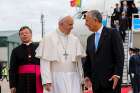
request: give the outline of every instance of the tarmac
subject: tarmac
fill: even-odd
[[[10,93],[9,82],[5,79],[2,81],[0,81],[1,89],[1,93]],[[133,93],[131,89],[131,87],[122,87],[121,93]],[[86,91],[83,93],[92,93],[92,91]],[[44,93],[49,93],[45,91],[44,91]]]
[[[0,93],[12,93],[10,91],[9,82],[5,79],[1,81],[0,80],[1,92]],[[47,93],[49,92],[46,92],[44,89],[44,93]]]

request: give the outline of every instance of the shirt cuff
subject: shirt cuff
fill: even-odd
[[[44,85],[48,83],[52,83],[51,77],[49,80],[49,76],[47,79],[47,77],[43,77],[42,75],[42,84]]]

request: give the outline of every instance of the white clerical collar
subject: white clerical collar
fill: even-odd
[[[58,34],[62,36],[67,37],[69,35],[67,35],[61,31],[59,30],[61,29],[57,29]]]
[[[33,42],[32,41],[27,43],[22,43],[28,46],[29,45]]]
[[[94,33],[98,33],[101,34],[101,33],[103,29],[103,24],[100,28],[99,30],[98,28],[98,31]]]

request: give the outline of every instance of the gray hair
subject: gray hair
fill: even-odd
[[[87,13],[91,14],[91,16],[94,20],[95,18],[98,19],[99,22],[102,23],[102,14],[97,10],[92,10]]]

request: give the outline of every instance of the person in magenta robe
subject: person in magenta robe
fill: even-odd
[[[24,26],[20,28],[19,32],[19,36],[21,40],[22,44],[17,47],[13,49],[11,56],[10,62],[9,77],[9,81],[10,85],[11,93],[43,93],[43,87],[41,82],[40,67],[40,61],[39,59],[35,57],[35,51],[38,46],[38,44],[33,43],[32,40],[32,31],[28,26]]]

